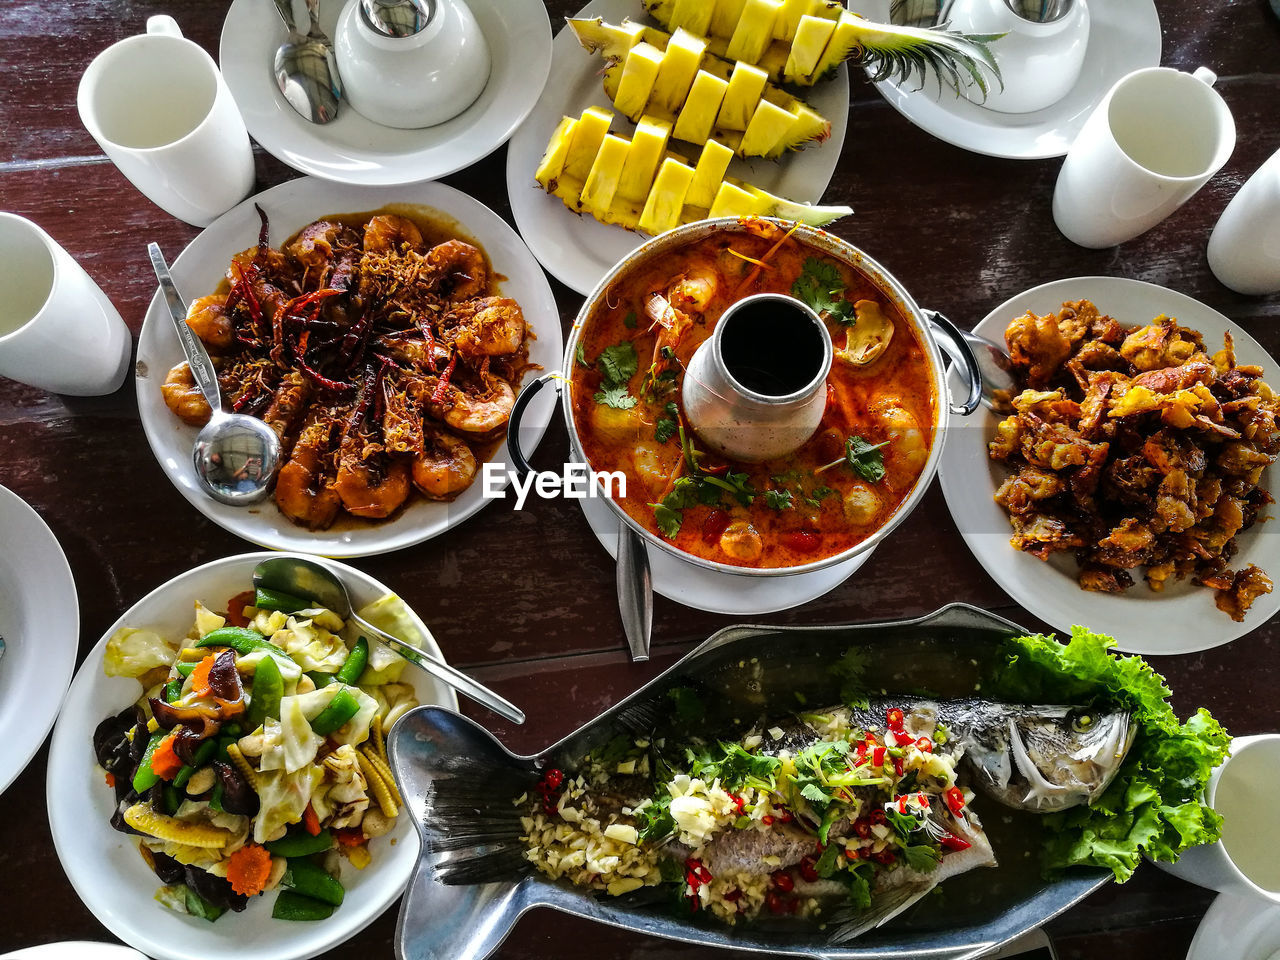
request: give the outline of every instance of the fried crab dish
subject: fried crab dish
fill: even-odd
[[[267,217],[259,210],[263,225],[258,244],[232,258],[226,277],[230,288],[192,301],[186,321],[214,357],[225,407],[269,423],[281,439],[284,460],[275,485],[275,501],[285,516],[308,529],[328,529],[342,512],[375,521],[395,514],[414,493],[433,500],[453,500],[473,482],[481,462],[490,456],[508,420],[521,377],[528,367],[525,318],[517,301],[495,295],[493,274],[482,249],[452,236],[430,245],[425,235],[442,232],[397,213],[333,216],[310,223],[276,250],[267,244]],[[186,424],[202,427],[212,414],[184,361],[170,370],[162,389],[167,407]]]
[[[1044,559],[1057,552],[1072,551],[1079,565],[1078,580],[1084,590],[1119,593],[1134,585],[1130,571],[1139,568],[1151,591],[1162,591],[1170,581],[1186,580],[1215,589],[1217,607],[1239,622],[1257,597],[1272,591],[1272,581],[1255,565],[1232,570],[1237,533],[1250,528],[1273,499],[1262,484],[1263,473],[1280,451],[1276,420],[1280,404],[1259,367],[1237,364],[1230,332],[1221,349],[1210,356],[1200,334],[1163,315],[1142,327],[1126,327],[1083,300],[1065,303],[1057,315],[1018,317],[1006,329],[1006,342],[1022,392],[1011,398],[1013,413],[1000,422],[988,453],[1014,469],[994,497],[1010,516],[1013,547]]]

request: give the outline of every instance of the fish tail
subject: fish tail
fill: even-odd
[[[844,943],[854,939],[885,923],[906,910],[925,896],[937,885],[935,881],[901,885],[873,893],[870,907],[859,911],[851,907],[840,907],[829,916],[830,943]]]
[[[423,859],[434,864],[436,880],[449,885],[477,884],[519,879],[533,869],[524,857],[522,816],[526,809],[513,803],[540,775],[533,761],[511,755],[490,733],[471,720],[443,708],[430,706],[414,709],[395,724],[387,744],[392,765],[422,842]]]

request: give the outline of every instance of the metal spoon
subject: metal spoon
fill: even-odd
[[[616,559],[616,583],[618,591],[619,610],[632,661],[640,662],[649,660],[653,611],[653,595],[651,574],[646,545],[641,537],[626,524],[620,524],[618,552]]]
[[[1003,412],[1009,409],[1008,397],[1018,392],[1018,385],[1012,371],[1010,358],[1003,346],[978,335],[960,328],[935,311],[926,309],[922,312],[932,322],[945,321],[945,326],[957,330],[971,349],[981,376],[981,402],[994,412]],[[937,337],[939,346],[963,373],[967,366],[964,357],[956,356],[947,337]]]
[[[358,616],[353,610],[349,594],[344,584],[333,571],[319,563],[294,556],[281,556],[261,561],[255,568],[253,576],[254,586],[266,588],[308,599],[313,599],[345,620],[352,620],[362,629],[395,648],[408,660],[461,693],[516,724],[525,722],[524,712],[491,690],[422,649],[388,633]]]
[[[277,83],[285,98],[298,114],[312,122],[322,124],[332,121],[337,115],[342,88],[331,41],[318,24],[318,0],[306,0],[309,19],[309,32],[304,36],[297,30],[293,10],[293,0],[274,0],[275,5],[289,32],[289,38],[276,50],[273,67]]]
[[[281,460],[280,440],[272,428],[258,418],[223,411],[216,372],[209,354],[186,322],[187,308],[176,288],[158,245],[151,242],[148,247],[150,258],[194,379],[212,410],[210,421],[198,432],[193,451],[193,466],[198,479],[214,499],[233,506],[245,506],[264,499],[270,489]]]

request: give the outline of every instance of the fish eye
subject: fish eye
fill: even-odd
[[[1094,716],[1089,713],[1081,713],[1072,718],[1071,727],[1074,732],[1081,733],[1086,732],[1092,728],[1095,722]]]

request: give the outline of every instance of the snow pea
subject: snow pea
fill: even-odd
[[[336,731],[349,721],[359,710],[359,703],[354,696],[345,689],[340,689],[329,703],[310,723],[312,729],[317,735],[325,736]]]
[[[169,731],[162,729],[152,734],[138,767],[133,780],[133,788],[137,793],[141,793],[150,788],[160,781],[160,777],[155,773],[151,766],[152,757],[160,742],[169,735]]]
[[[255,730],[269,718],[278,718],[283,692],[283,678],[274,657],[263,657],[254,671],[246,722],[250,730]]]
[[[317,835],[313,836],[302,829],[290,831],[282,838],[264,844],[265,848],[275,856],[282,856],[289,859],[306,856],[327,851],[333,846],[333,839],[329,829],[324,829]]]
[[[325,870],[306,859],[290,858],[288,867],[281,881],[283,885],[291,888],[302,895],[336,906],[342,903],[344,896],[344,889],[339,881],[330,875]]]
[[[273,644],[258,632],[247,628],[235,627],[222,627],[208,633],[194,644],[195,647],[226,646],[243,655],[263,650],[278,653],[282,652],[280,648]]]
[[[315,601],[302,598],[284,592],[258,587],[255,591],[254,607],[263,610],[279,611],[289,613],[315,606]]]
[[[334,912],[334,906],[297,893],[291,890],[283,890],[277,897],[272,914],[273,918],[290,921],[310,921],[327,919]]]
[[[337,680],[347,685],[355,685],[364,671],[368,661],[369,648],[368,641],[363,637],[359,637],[342,666],[336,674]]]

